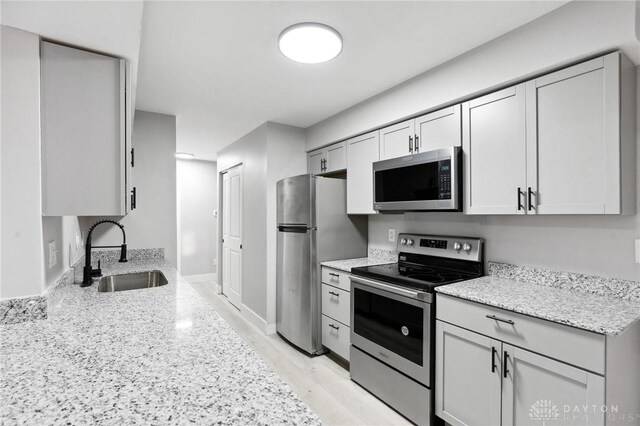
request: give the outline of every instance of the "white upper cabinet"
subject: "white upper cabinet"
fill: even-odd
[[[453,106],[436,111],[417,118],[414,121],[415,132],[414,151],[416,146],[420,153],[421,152],[455,146],[461,146],[462,141],[461,134],[461,104]]]
[[[538,78],[527,82],[527,97],[528,189],[531,200],[530,211],[542,214],[623,214],[623,203],[633,200],[623,200],[621,196],[622,173],[621,162],[621,54],[613,53]]]
[[[346,142],[341,142],[308,153],[308,172],[313,175],[323,175],[330,174],[346,170]]]
[[[383,160],[405,156],[414,153],[414,139],[415,135],[414,130],[414,120],[412,119],[382,129],[379,131],[380,145],[379,151],[380,155],[380,160]]]
[[[463,127],[463,147],[465,210],[466,214],[525,214],[526,164],[525,99],[525,84],[520,84],[462,104]]]
[[[379,132],[375,131],[351,139],[346,141],[347,151],[347,214],[374,214],[373,205],[373,175],[372,164],[379,159]]]
[[[463,104],[463,147],[465,162],[465,205],[467,214],[629,214],[635,210],[635,153],[634,149],[635,85],[633,67],[623,55],[616,52],[535,79]]]
[[[127,96],[127,69],[125,60],[46,42],[41,42],[41,125],[42,147],[42,202],[43,215],[52,216],[77,215],[123,215],[127,213],[128,198],[127,179],[130,131],[130,112]]]

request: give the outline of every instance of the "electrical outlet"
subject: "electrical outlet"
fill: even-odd
[[[48,246],[49,248],[49,268],[53,268],[57,263],[57,252],[55,240],[50,242]]]
[[[636,263],[640,263],[640,239],[635,239],[635,261]]]
[[[395,242],[396,240],[396,230],[392,228],[388,229],[388,241],[391,242]]]
[[[75,249],[78,250],[82,245],[82,236],[81,232],[77,231],[75,237]]]

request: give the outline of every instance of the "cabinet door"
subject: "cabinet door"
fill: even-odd
[[[41,42],[41,121],[42,149],[42,210],[44,216],[121,216],[126,214],[127,185],[126,181],[127,139],[130,134],[130,112],[127,108],[126,89],[126,61],[121,59],[47,42]]]
[[[525,84],[515,86],[462,104],[463,126],[463,145],[465,184],[465,214],[525,214],[526,168],[525,95]]]
[[[388,127],[380,130],[380,159],[382,160],[400,157],[414,153],[414,120],[412,119]]]
[[[454,146],[461,146],[462,142],[461,129],[461,105],[456,105],[416,118],[415,121],[415,130],[417,141],[414,145],[417,146],[420,152]]]
[[[347,214],[375,214],[373,207],[373,175],[372,164],[379,160],[379,132],[375,131],[349,140],[347,142]]]
[[[316,150],[308,153],[308,172],[313,175],[319,175],[323,173],[323,168],[325,156],[326,151],[322,150]]]
[[[530,211],[542,214],[593,214],[620,213],[620,116],[619,75],[620,71],[618,54],[611,54],[527,82],[528,169],[532,203]]]
[[[338,171],[345,170],[347,165],[346,152],[346,145],[345,141],[340,143],[337,143],[326,148],[326,168],[325,173],[330,173]]]
[[[436,380],[434,384],[435,390],[435,414],[451,425],[500,425],[501,383],[501,347],[502,343],[441,321],[436,321]]]
[[[605,382],[603,377],[531,352],[503,343],[503,359],[505,371],[502,388],[502,426],[517,425],[540,425],[546,423],[556,425],[604,425],[604,418],[601,410],[605,403]]]

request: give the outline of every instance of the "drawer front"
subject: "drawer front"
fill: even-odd
[[[326,284],[322,284],[322,314],[332,318],[350,327],[350,293],[348,292]]]
[[[322,282],[339,288],[346,291],[350,291],[350,284],[349,273],[326,267],[322,267]]]
[[[605,336],[595,333],[490,306],[445,295],[437,294],[436,305],[436,317],[441,320],[484,335],[588,370],[600,374],[605,374]],[[504,321],[495,320],[487,316],[492,316]]]
[[[350,328],[339,322],[325,315],[322,315],[322,344],[333,352],[337,354],[348,361],[349,361],[350,334]]]

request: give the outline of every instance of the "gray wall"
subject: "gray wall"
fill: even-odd
[[[135,166],[132,170],[133,184],[137,189],[137,208],[122,218],[114,218],[124,225],[127,235],[127,241],[129,249],[142,248],[165,248],[165,257],[172,265],[177,266],[177,222],[176,165],[175,153],[176,145],[176,116],[147,112],[137,110],[135,114],[132,137],[132,145],[135,149]],[[97,245],[105,245],[120,244],[122,237],[119,229],[109,225],[101,225],[94,233],[93,242]],[[88,227],[101,218],[98,217],[81,217],[85,238]]]
[[[84,240],[76,247],[76,235],[81,233],[80,221],[78,217],[74,216],[55,217],[51,216],[42,216],[43,238],[43,250],[44,260],[45,282],[47,286],[51,285],[66,271],[76,263],[84,254]],[[49,265],[49,253],[48,246],[51,241],[55,241],[57,248],[57,264],[50,268]]]
[[[242,304],[251,310],[262,319],[266,319],[266,283],[267,269],[266,265],[267,249],[267,232],[264,220],[256,220],[256,218],[266,218],[267,166],[267,122],[227,147],[218,153],[218,171],[222,172],[238,164],[243,164],[243,170],[242,207],[243,211],[242,226],[243,259],[242,272]]]
[[[192,160],[176,160],[178,203],[178,270],[184,276],[211,274],[216,271],[217,233],[217,220],[214,216],[218,201],[217,166],[216,162]]]
[[[243,164],[243,234],[242,303],[263,321],[267,331],[275,331],[275,279],[276,203],[275,188],[276,182],[282,178],[306,173],[306,158],[304,136],[304,129],[268,122],[260,126],[218,153],[218,170],[221,172],[241,163]]]
[[[1,256],[0,299],[40,295],[45,287],[43,266],[41,202],[40,157],[40,89],[39,40],[38,35],[3,26],[1,30],[1,86],[2,122],[1,137],[2,143],[0,157],[2,175],[0,192],[2,225],[0,238],[2,249]]]

